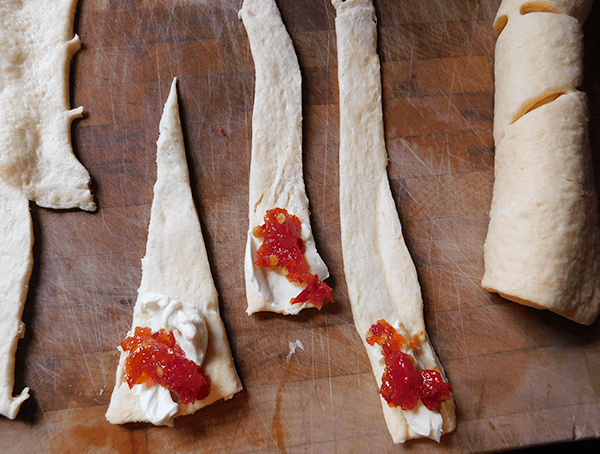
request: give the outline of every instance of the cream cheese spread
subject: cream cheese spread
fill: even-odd
[[[141,407],[149,422],[155,425],[162,425],[173,426],[173,419],[179,408],[179,404],[172,399],[170,391],[162,386],[156,385],[149,387],[145,383],[133,386],[134,394],[139,397]]]
[[[404,415],[409,425],[417,434],[431,438],[439,442],[441,438],[443,422],[443,417],[439,412],[430,410],[424,404],[420,403],[414,408],[409,410],[404,410]]]
[[[200,366],[204,359],[208,341],[208,333],[205,321],[198,308],[188,304],[157,293],[146,293],[138,297],[135,310],[134,325],[148,327],[154,332],[163,329],[167,331],[173,331],[175,339],[187,358]],[[173,400],[170,391],[160,385],[156,385],[149,387],[143,384],[133,386],[134,393],[140,398],[140,404],[145,415],[152,424],[172,426],[174,415],[178,412],[179,404]]]
[[[298,314],[307,305],[302,303],[292,304],[291,300],[296,297],[304,290],[305,286],[290,282],[283,274],[266,268],[258,267],[255,263],[257,259],[256,253],[262,244],[262,240],[254,236],[250,230],[246,246],[245,271],[246,275],[251,277],[252,282],[256,285],[261,297],[266,301],[270,302],[284,313],[294,315]],[[310,231],[310,227],[302,222],[300,236],[304,242],[306,248],[305,253],[305,258],[310,273],[318,276],[319,280],[323,281],[329,277],[329,270],[317,252],[316,245]]]

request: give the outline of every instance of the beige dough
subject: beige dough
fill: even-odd
[[[498,292],[508,299],[524,304],[551,310],[580,323],[590,324],[598,314],[600,302],[600,266],[597,203],[587,131],[587,101],[584,93],[575,91],[561,96],[554,101],[532,111],[507,128],[505,137],[496,149],[495,164],[495,179],[489,229],[485,245],[485,272],[482,287]]]
[[[73,153],[70,134],[72,120],[81,116],[84,108],[69,109],[69,82],[70,60],[80,47],[78,36],[73,37],[73,22],[78,0],[26,0],[18,1],[10,0],[2,2],[0,9],[0,144],[0,181],[21,190],[29,200],[35,201],[37,205],[50,208],[79,208],[90,211],[97,209],[89,188],[90,177],[86,169],[78,162]]]
[[[540,2],[503,1],[496,20],[507,19],[498,30],[500,34],[496,46],[495,77],[496,81],[494,131],[495,147],[495,180],[488,233],[484,247],[485,272],[482,281],[483,287],[515,302],[537,308],[551,310],[583,325],[592,323],[600,310],[600,234],[588,131],[587,96],[577,90],[583,79],[583,34],[581,25],[590,10],[591,1],[562,1],[549,1],[540,7]]]
[[[89,187],[90,176],[73,154],[70,133],[72,119],[82,116],[82,108],[69,109],[69,75],[71,59],[80,46],[79,38],[73,35],[73,22],[78,0],[43,1],[39,0],[6,0],[0,7],[0,144],[0,268],[2,276],[0,280],[0,332],[5,333],[6,340],[0,349],[0,413],[10,418],[15,417],[23,400],[29,396],[27,387],[18,397],[12,398],[15,357],[18,341],[25,329],[21,319],[33,262],[32,252],[33,236],[28,200],[34,201],[40,206],[51,208],[79,208],[91,211],[96,209]]]
[[[318,254],[311,229],[309,206],[303,180],[302,155],[302,98],[300,69],[291,39],[286,30],[274,0],[245,0],[239,15],[247,31],[255,67],[255,95],[252,122],[252,151],[249,184],[249,226],[245,260],[246,291],[248,304],[247,314],[251,314],[259,311],[269,311],[287,314],[296,314],[305,308],[316,307],[310,303],[289,304],[290,297],[296,297],[304,288],[290,283],[281,274],[254,266],[256,254],[261,242],[252,235],[253,228],[264,223],[264,216],[267,210],[279,207],[298,217],[302,223],[301,236],[305,242],[307,263],[311,272],[324,281],[329,275],[326,265]]]
[[[337,37],[339,88],[340,96],[340,207],[341,233],[344,269],[355,326],[366,348],[379,387],[384,368],[377,355],[377,349],[368,345],[364,339],[371,325],[383,318],[393,325],[397,320],[404,325],[409,336],[418,335],[422,343],[422,349],[415,351],[415,358],[427,369],[437,368],[443,373],[443,369],[430,343],[425,329],[421,291],[414,264],[406,246],[387,175],[387,152],[385,148],[381,99],[381,81],[379,60],[376,50],[377,41],[375,11],[370,0],[331,0],[338,13],[335,22]],[[424,436],[418,434],[408,425],[404,412],[399,408],[390,408],[382,398],[383,412],[390,432],[395,443]],[[455,429],[454,401],[443,402],[440,409],[443,419],[443,434]]]
[[[175,79],[171,89],[160,124],[160,135],[157,144],[157,180],[154,187],[154,197],[148,234],[146,254],[142,261],[142,280],[137,294],[142,295],[149,292],[159,293],[198,307],[206,322],[209,336],[207,350],[202,369],[211,378],[211,391],[206,399],[185,405],[180,404],[177,416],[188,415],[220,399],[229,399],[243,388],[236,372],[224,326],[220,317],[217,291],[214,285],[198,217],[192,197],[179,113]],[[115,385],[106,417],[110,423],[117,424],[147,420],[141,409],[138,398],[125,382],[123,372],[126,355],[122,350]],[[136,303],[132,328],[128,335],[141,323],[138,303]]]
[[[593,0],[535,0],[531,1],[521,0],[503,0],[500,5],[494,20],[494,28],[499,35],[507,23],[509,18],[514,18],[521,14],[527,14],[535,12],[545,12],[563,14],[571,16],[577,19],[582,25],[590,12]]]
[[[583,35],[581,26],[577,20],[567,15],[547,13],[533,13],[513,16],[498,38],[495,50],[495,97],[494,120],[494,139],[496,146],[500,143],[508,126],[532,107],[538,100],[554,93],[564,93],[580,86],[583,80]]]
[[[23,401],[29,397],[28,388],[24,389],[19,396],[13,397],[15,355],[17,348],[18,341],[24,334],[25,326],[21,320],[24,305],[27,297],[29,280],[33,265],[32,247],[33,243],[33,231],[28,201],[19,190],[0,182],[0,276],[0,330],[2,337],[0,344],[0,414],[11,419],[15,418]]]

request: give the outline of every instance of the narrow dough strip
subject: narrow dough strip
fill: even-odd
[[[344,269],[355,325],[367,351],[379,387],[384,369],[377,348],[368,345],[364,339],[371,325],[383,318],[391,324],[398,322],[404,325],[409,336],[418,335],[422,346],[414,355],[426,370],[436,368],[444,375],[443,369],[428,339],[424,324],[421,292],[414,264],[407,249],[387,176],[387,152],[385,148],[381,99],[381,81],[379,60],[376,50],[376,17],[371,0],[331,0],[337,11],[336,22],[340,103],[340,218]],[[392,408],[381,398],[384,416],[395,444],[409,439],[422,437],[408,425],[403,411],[398,407]],[[441,403],[440,412],[443,418],[443,434],[455,429],[454,400]]]
[[[160,124],[160,134],[157,144],[157,180],[155,184],[147,244],[146,254],[142,261],[142,279],[138,292],[139,296],[150,292],[159,293],[198,307],[206,322],[209,336],[207,350],[202,369],[211,378],[211,391],[206,399],[185,405],[181,404],[176,416],[187,415],[220,399],[229,399],[242,389],[234,364],[224,326],[220,316],[217,290],[214,285],[199,220],[192,196],[178,107],[176,84],[174,79]],[[126,355],[120,348],[121,354],[116,376],[116,381],[106,417],[113,424],[140,421],[147,421],[141,409],[138,398],[126,383],[123,372]],[[138,303],[136,302],[130,335],[143,321]]]
[[[37,205],[49,208],[79,208],[89,211],[97,209],[89,188],[90,177],[87,171],[74,155],[71,142],[71,123],[73,119],[82,116],[83,108],[70,109],[69,94],[69,76],[71,59],[80,47],[79,36],[73,36],[73,23],[78,0],[24,0],[20,2],[4,2],[0,10],[0,141],[3,145],[0,149],[0,180],[20,190]]]
[[[4,338],[0,345],[0,414],[11,419],[15,418],[23,401],[29,397],[27,387],[17,396],[13,398],[15,357],[18,341],[24,334],[25,326],[21,320],[22,314],[28,291],[28,285],[33,265],[33,258],[32,249],[34,237],[28,200],[18,190],[0,182],[0,294],[2,298],[0,302],[0,332]]]
[[[303,180],[302,155],[302,97],[300,69],[291,39],[284,25],[274,0],[245,0],[239,15],[247,31],[255,67],[255,93],[252,122],[252,151],[249,184],[249,226],[245,260],[245,272],[248,315],[262,310],[288,314],[297,314],[300,310],[315,306],[310,303],[289,304],[289,298],[279,298],[274,294],[273,283],[282,287],[292,285],[295,297],[302,291],[302,286],[287,283],[285,277],[279,280],[275,272],[255,267],[256,251],[262,243],[251,234],[254,227],[263,224],[266,211],[276,207],[283,208],[300,219],[302,226],[301,234],[306,246],[306,257],[311,273],[318,275],[319,279],[325,280],[329,275],[326,265],[317,252],[310,224],[309,204]]]

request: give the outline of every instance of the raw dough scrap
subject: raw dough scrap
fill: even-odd
[[[27,297],[29,280],[33,265],[32,247],[34,238],[28,200],[19,190],[0,182],[0,273],[1,277],[0,282],[0,332],[4,338],[0,345],[0,414],[11,419],[15,418],[23,401],[29,397],[28,388],[24,389],[19,396],[13,397],[15,357],[18,341],[24,334],[25,326],[21,320],[24,306]]]
[[[242,389],[234,364],[224,326],[220,316],[217,292],[212,277],[197,212],[192,197],[179,113],[175,79],[171,89],[160,124],[160,134],[157,144],[157,180],[155,184],[147,244],[146,254],[142,261],[142,279],[137,295],[150,292],[159,293],[198,307],[205,320],[209,334],[208,347],[202,367],[202,372],[209,375],[211,382],[211,391],[206,399],[185,405],[180,404],[177,416],[188,415],[220,399],[229,399]],[[116,376],[116,382],[106,416],[109,422],[116,424],[139,421],[147,421],[139,403],[139,399],[127,385],[123,373],[126,355],[122,350]],[[130,335],[143,321],[140,316],[138,303],[136,303]]]
[[[12,397],[15,357],[18,341],[25,329],[21,319],[33,263],[32,251],[33,235],[28,199],[34,201],[40,206],[52,208],[79,208],[91,211],[96,209],[89,187],[90,176],[73,154],[70,134],[71,122],[82,114],[82,108],[69,110],[69,82],[70,61],[80,45],[79,38],[73,35],[73,22],[78,0],[43,1],[39,0],[6,0],[0,7],[0,143],[0,265],[2,276],[0,287],[0,332],[6,333],[6,340],[0,349],[0,413],[12,419],[16,417],[22,402],[29,397],[27,388],[17,397]]]
[[[10,0],[4,1],[0,7],[0,141],[3,145],[0,149],[0,181],[21,190],[29,200],[35,201],[37,205],[50,208],[79,208],[89,211],[97,209],[89,188],[90,177],[87,171],[73,154],[70,132],[72,120],[82,116],[83,108],[70,109],[69,98],[69,81],[70,61],[80,47],[79,37],[73,34],[73,22],[78,0]]]
[[[306,246],[306,257],[310,272],[324,281],[329,275],[326,265],[317,252],[315,242],[311,231],[309,205],[303,180],[302,157],[302,98],[300,69],[291,39],[283,23],[278,9],[274,0],[245,0],[239,15],[247,31],[256,72],[255,93],[252,122],[252,151],[249,188],[249,227],[245,261],[246,290],[249,315],[259,311],[269,311],[287,314],[298,314],[303,308],[316,307],[310,303],[289,304],[290,298],[278,298],[272,289],[279,285],[297,287],[296,297],[303,289],[300,285],[288,284],[278,273],[255,266],[256,252],[262,242],[252,235],[252,228],[263,224],[266,211],[276,207],[283,208],[300,219],[302,226],[301,234]]]
[[[577,90],[583,79],[583,24],[592,2],[580,0],[555,0],[544,2],[502,1],[496,20],[500,34],[496,45],[495,68],[495,116],[494,120],[495,162],[495,179],[488,232],[484,246],[485,271],[481,286],[514,302],[555,312],[578,323],[591,324],[600,312],[600,231],[588,131],[587,97]]]
[[[379,387],[384,369],[375,348],[366,343],[365,336],[372,324],[383,318],[393,325],[397,320],[406,327],[409,336],[418,335],[422,343],[421,349],[415,352],[415,357],[427,370],[436,368],[444,375],[443,369],[428,339],[423,318],[423,302],[415,267],[403,238],[402,229],[387,177],[387,153],[384,140],[380,66],[376,49],[377,37],[375,11],[370,0],[331,0],[338,13],[335,22],[337,37],[339,89],[340,95],[340,218],[344,269],[355,325],[366,349]],[[384,416],[395,444],[409,439],[422,437],[409,426],[402,410],[398,407],[392,408],[381,398]],[[443,434],[455,429],[454,400],[441,403],[440,412],[443,418]]]

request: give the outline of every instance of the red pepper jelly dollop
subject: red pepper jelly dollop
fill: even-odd
[[[418,347],[418,336],[415,336],[409,341],[392,326],[384,320],[380,320],[372,325],[366,336],[367,343],[372,346],[376,344],[381,346],[385,364],[380,392],[390,407],[400,407],[403,411],[415,408],[420,400],[430,411],[439,411],[440,403],[451,398],[452,394],[450,390],[452,384],[444,382],[438,370],[424,370],[418,371],[415,366],[416,362],[412,356],[402,351],[402,348],[408,344],[409,348]]]
[[[306,247],[300,235],[301,223],[298,217],[288,213],[286,209],[280,208],[269,209],[264,218],[264,224],[254,228],[252,233],[256,237],[264,241],[257,251],[257,259],[255,263],[258,267],[269,268],[279,272],[285,276],[290,282],[306,286],[300,294],[291,300],[292,304],[296,303],[309,302],[320,308],[328,302],[333,302],[332,289],[315,275],[310,273],[305,258]]]
[[[120,345],[123,350],[130,353],[126,356],[125,369],[125,377],[130,388],[137,384],[147,383],[147,387],[157,384],[163,386],[178,396],[180,403],[187,404],[199,400],[205,399],[210,393],[210,377],[201,372],[201,367],[186,357],[183,351],[176,341],[173,332],[162,329],[152,334],[150,327],[141,327],[137,326],[133,335],[126,338]]]

